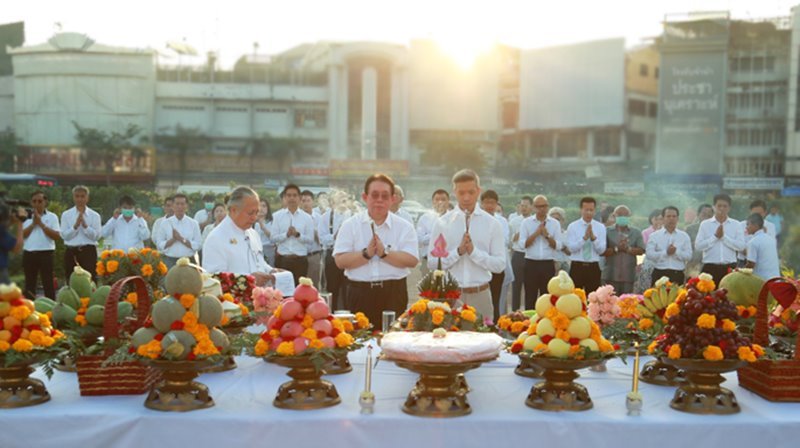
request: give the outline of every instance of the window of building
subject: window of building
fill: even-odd
[[[553,151],[553,134],[550,132],[534,132],[529,135],[530,149],[531,157],[536,159],[551,158],[554,156]]]
[[[726,134],[726,138],[727,146],[736,146],[736,132],[733,130],[727,130]]]
[[[764,69],[765,62],[763,56],[757,56],[753,58],[753,71],[756,72],[762,72]]]
[[[751,69],[751,61],[750,57],[741,57],[739,61],[739,67],[740,71],[745,72],[749,72]]]
[[[747,130],[743,129],[739,129],[737,132],[738,137],[737,140],[737,145],[738,145],[742,146],[747,145],[748,139],[748,134]]]
[[[775,96],[774,92],[766,92],[764,95],[764,107],[768,109],[774,108],[775,104]]]
[[[629,131],[627,135],[627,143],[630,148],[646,149],[646,139],[644,133],[638,132]]]
[[[162,110],[171,110],[194,111],[204,111],[206,107],[202,106],[182,105],[162,105]]]
[[[761,144],[761,131],[757,129],[751,129],[750,132],[750,145],[755,146],[760,146]]]
[[[727,98],[728,102],[728,108],[732,109],[736,108],[738,103],[737,98],[738,98],[737,94],[728,94]]]
[[[739,106],[744,109],[749,108],[750,106],[750,94],[748,93],[743,93],[740,95],[739,102]]]
[[[657,115],[658,104],[655,102],[649,102],[648,105],[648,116],[651,117],[656,117]]]
[[[775,130],[774,135],[773,145],[782,146],[786,145],[785,144],[785,133],[783,129],[779,128]]]
[[[297,128],[326,128],[326,111],[321,109],[295,109],[294,114],[294,126]]]
[[[595,131],[594,136],[594,147],[593,152],[595,157],[614,156],[620,156],[619,130],[601,130],[599,131]]]
[[[248,111],[248,109],[244,107],[229,107],[219,106],[215,109],[219,112],[233,112],[244,113]]]
[[[730,60],[730,70],[733,72],[737,72],[739,69],[739,58],[735,57],[732,57]]]
[[[647,64],[640,64],[640,76],[647,77],[648,75],[648,68]]]
[[[585,131],[573,131],[559,134],[557,146],[557,155],[560,158],[575,157],[585,157],[586,153],[586,141],[587,139]]]
[[[256,112],[261,113],[286,113],[288,109],[282,108],[256,108]]]
[[[629,109],[629,113],[632,115],[641,116],[647,116],[647,105],[645,101],[634,99],[629,99],[628,105]]]
[[[773,135],[772,130],[768,129],[762,129],[761,132],[761,141],[764,146],[768,146],[772,145],[773,137],[772,139]]]
[[[765,59],[765,67],[766,71],[770,71],[770,72],[775,70],[775,57],[773,56],[767,56]]]
[[[757,108],[761,108],[762,106],[762,92],[754,92],[752,95],[752,107]]]

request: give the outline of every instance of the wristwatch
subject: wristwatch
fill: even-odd
[[[390,246],[388,246],[384,248],[384,254],[379,257],[381,259],[382,259],[388,256],[389,252]]]
[[[365,259],[370,260],[371,258],[368,254],[367,249],[366,247],[362,249],[362,255]]]

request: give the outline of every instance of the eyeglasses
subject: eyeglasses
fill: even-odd
[[[387,201],[393,196],[389,193],[385,193],[373,192],[369,195],[372,200],[382,200]]]
[[[548,208],[549,206],[549,204],[542,204],[538,205],[534,205],[535,208]]]

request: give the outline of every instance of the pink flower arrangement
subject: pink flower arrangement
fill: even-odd
[[[434,243],[434,248],[431,252],[431,256],[439,258],[445,258],[448,256],[448,252],[446,249],[447,244],[443,234],[440,234]]]
[[[259,315],[258,322],[266,325],[267,320],[278,307],[283,299],[282,293],[278,290],[271,287],[254,287],[251,295],[254,311]]]
[[[608,285],[604,285],[588,295],[588,314],[589,318],[601,326],[610,325],[619,317],[620,309],[617,303],[619,299],[615,294],[614,286]]]

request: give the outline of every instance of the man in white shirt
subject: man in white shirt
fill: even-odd
[[[747,261],[746,268],[753,268],[753,273],[765,280],[780,276],[780,262],[777,249],[777,243],[774,235],[765,232],[764,227],[765,220],[760,213],[754,213],[747,219],[747,228],[748,232],[752,237],[747,245]]]
[[[423,277],[429,272],[428,265],[427,255],[434,223],[447,212],[450,199],[449,193],[445,190],[441,189],[436,189],[432,195],[432,203],[433,211],[422,215],[418,219],[416,230],[419,242],[419,251],[421,258],[421,262],[420,271]]]
[[[151,240],[155,246],[155,239],[159,232],[160,225],[167,219],[173,215],[173,206],[174,196],[168,196],[164,201],[162,208],[163,208],[164,215],[156,219],[152,227]]]
[[[523,220],[531,216],[533,208],[533,199],[526,195],[521,198],[517,206],[518,213],[509,219],[509,223],[511,235],[511,264],[514,277],[514,281],[512,285],[512,312],[521,309],[521,300],[523,287],[525,286],[525,253],[524,240],[520,240],[520,228]]]
[[[746,245],[742,228],[738,221],[731,219],[728,215],[731,205],[731,198],[726,194],[719,194],[714,197],[713,205],[715,213],[713,217],[702,222],[699,228],[695,243],[695,248],[703,253],[702,259],[703,263],[702,272],[710,274],[717,285],[728,272],[736,267],[737,257],[737,252],[745,249]]]
[[[581,288],[588,294],[601,286],[601,272],[599,264],[600,256],[605,252],[607,244],[606,228],[603,224],[593,219],[596,211],[596,200],[592,197],[583,197],[580,201],[581,218],[569,224],[566,237],[566,244],[571,254],[570,258],[571,262],[570,273],[576,287]]]
[[[334,247],[334,256],[337,266],[343,270],[348,280],[345,299],[348,309],[354,312],[362,311],[373,323],[381,322],[383,310],[393,310],[398,317],[406,308],[408,300],[406,278],[418,262],[418,241],[413,225],[391,213],[390,208],[394,200],[394,183],[391,178],[383,174],[374,174],[366,180],[362,198],[368,209],[349,218],[341,225]]]
[[[173,207],[174,215],[166,220],[159,229],[159,234],[155,237],[158,250],[162,253],[162,259],[169,269],[182,257],[193,259],[202,246],[202,236],[198,223],[186,214],[188,207],[188,198],[184,193],[179,193],[174,196]]]
[[[127,195],[123,195],[119,201],[119,208],[115,209],[113,217],[109,219],[102,229],[102,233],[103,237],[112,239],[113,243],[112,249],[119,249],[127,252],[130,248],[140,249],[144,247],[144,241],[150,237],[150,233],[146,222],[141,215],[141,211],[137,209],[134,199]]]
[[[257,193],[249,187],[239,186],[233,190],[228,202],[228,215],[213,229],[203,245],[203,258],[202,265],[205,270],[212,273],[226,272],[241,275],[253,275],[257,286],[263,286],[269,281],[274,280],[274,269],[266,263],[263,253],[263,244],[257,232],[253,227],[258,218],[259,208],[259,198]]]
[[[409,212],[401,207],[404,200],[404,191],[399,185],[395,185],[395,192],[394,196],[395,200],[391,207],[391,211],[400,217],[406,220],[414,226],[414,221],[412,217]]]
[[[439,235],[444,235],[447,245],[448,256],[441,260],[443,268],[449,270],[461,287],[461,302],[474,307],[486,319],[492,319],[494,312],[489,284],[493,273],[499,273],[505,269],[506,257],[502,227],[494,217],[481,209],[477,204],[481,191],[479,177],[474,171],[466,169],[458,172],[453,176],[453,191],[458,202],[457,206],[438,220],[434,226],[428,251],[429,257],[428,263],[430,268],[437,266],[438,260],[430,254]]]
[[[194,214],[194,219],[198,224],[202,234],[202,232],[207,225],[212,225],[214,222],[212,211],[214,207],[215,203],[215,199],[214,195],[210,194],[205,194],[202,199],[203,201],[203,207]]]
[[[33,209],[33,215],[23,223],[23,234],[24,238],[22,263],[25,276],[25,296],[32,300],[36,298],[37,284],[37,278],[41,275],[43,289],[46,297],[55,300],[54,273],[54,258],[56,241],[60,239],[60,229],[58,217],[54,213],[47,211],[48,197],[42,190],[32,192],[30,201]]]
[[[508,243],[510,238],[509,234],[510,232],[508,223],[503,216],[496,213],[499,199],[499,197],[494,190],[489,189],[481,193],[480,198],[480,208],[493,217],[501,224],[504,241],[504,245]],[[505,303],[501,301],[503,286],[505,282],[506,272],[505,268],[502,272],[496,273],[493,272],[490,283],[490,290],[494,312],[493,319],[495,323],[504,312]],[[510,264],[506,255],[506,269]]]
[[[85,270],[91,273],[93,280],[96,280],[97,242],[102,234],[101,219],[99,214],[87,206],[90,193],[88,187],[79,184],[72,189],[74,206],[62,213],[60,225],[60,234],[65,244],[64,263],[64,272],[67,280],[74,270],[75,265],[79,265]]]
[[[343,192],[338,192],[331,195],[332,202],[329,207],[321,216],[317,224],[317,230],[325,257],[324,267],[325,271],[325,290],[331,294],[331,309],[347,309],[344,300],[344,271],[336,265],[333,250],[335,241],[342,224],[351,214],[347,206],[347,195]]]
[[[299,209],[301,197],[301,192],[298,186],[293,184],[287,184],[281,193],[281,197],[284,207],[273,215],[272,234],[271,240],[276,244],[276,267],[292,272],[295,284],[299,284],[299,278],[308,276],[308,249],[307,245],[314,241],[314,229],[312,216]]]
[[[309,190],[304,190],[301,194],[300,208],[310,216],[312,217],[313,235],[312,241],[307,245],[308,255],[308,276],[317,287],[321,287],[322,257],[322,250],[317,229],[320,215],[315,212],[314,203],[314,194]]]
[[[777,230],[772,222],[766,221],[767,212],[765,200],[756,199],[750,203],[750,214],[756,213],[760,215],[764,218],[764,223],[762,229],[763,232],[776,238],[776,245],[777,243]],[[747,245],[753,236],[747,231],[748,224],[748,220],[746,219],[739,222],[745,238],[745,244]],[[740,267],[744,267],[746,263],[747,251],[746,249],[738,253],[737,264]]]
[[[519,240],[525,249],[525,268],[524,272],[525,292],[525,309],[534,309],[536,301],[540,295],[546,293],[549,280],[556,275],[555,266],[556,253],[562,248],[560,222],[548,216],[549,202],[546,196],[538,195],[532,200],[535,214],[523,220],[520,226],[519,235]]]
[[[693,254],[691,241],[688,233],[677,228],[679,217],[679,210],[674,206],[667,206],[662,210],[663,228],[656,231],[650,235],[646,249],[646,257],[652,261],[654,268],[651,278],[651,285],[662,277],[667,276],[675,285],[683,285],[685,278],[684,272],[687,264],[691,259]]]

